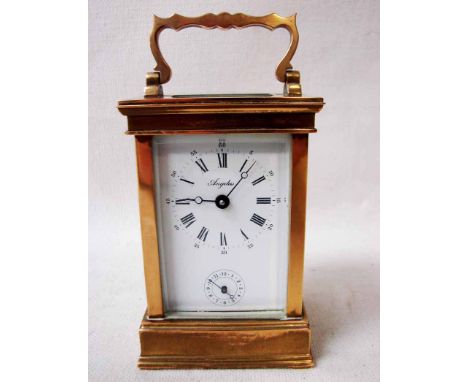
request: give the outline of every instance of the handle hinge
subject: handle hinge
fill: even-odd
[[[144,97],[146,98],[161,97],[163,96],[163,90],[162,85],[160,82],[160,73],[156,71],[154,72],[148,72],[146,76],[146,85],[144,91]]]
[[[302,96],[302,91],[300,81],[300,72],[296,70],[288,69],[286,72],[286,79],[284,83],[284,87],[283,94],[285,96]]]

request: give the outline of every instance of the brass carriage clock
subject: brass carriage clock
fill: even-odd
[[[309,321],[302,304],[308,145],[308,134],[315,132],[314,119],[323,106],[323,98],[302,97],[299,72],[293,70],[290,62],[299,42],[295,16],[283,17],[273,14],[260,17],[224,13],[192,17],[174,15],[169,18],[154,17],[154,26],[151,35],[151,49],[157,64],[154,71],[148,74],[144,99],[121,101],[117,107],[128,119],[128,134],[135,136],[139,187],[140,213],[147,300],[147,309],[140,327],[141,354],[138,365],[142,369],[184,368],[256,368],[279,367],[305,368],[313,366]],[[285,28],[290,32],[290,47],[275,71],[277,79],[284,83],[284,95],[225,95],[163,96],[162,85],[170,80],[171,72],[158,46],[159,33],[166,28],[178,30],[188,27],[231,29],[258,26],[270,29]]]

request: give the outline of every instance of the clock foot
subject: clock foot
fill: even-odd
[[[311,332],[308,319],[304,310],[304,317],[292,320],[159,320],[155,321],[143,319],[140,329],[141,355],[137,366],[142,369],[186,369],[195,368],[199,369],[234,368],[309,368],[314,366],[311,351]]]

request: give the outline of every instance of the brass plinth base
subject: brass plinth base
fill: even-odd
[[[141,345],[141,355],[137,366],[143,369],[234,368],[308,368],[314,366],[311,351],[311,332],[308,319],[304,311],[304,316],[296,320],[167,320],[151,321],[143,319],[139,332]]]

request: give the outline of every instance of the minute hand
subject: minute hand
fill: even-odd
[[[241,178],[239,180],[230,191],[226,196],[229,197],[229,196],[239,184],[242,180],[248,177],[248,173],[252,167],[253,167],[256,162],[256,160],[247,170],[241,173]]]

